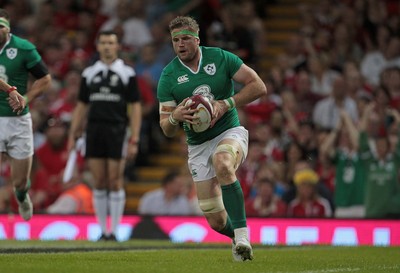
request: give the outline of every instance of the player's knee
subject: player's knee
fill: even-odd
[[[235,172],[233,166],[228,162],[219,162],[219,163],[215,165],[215,170],[217,178],[219,178],[225,180],[229,180],[231,176],[235,174]]]
[[[200,209],[206,214],[217,213],[225,210],[224,204],[223,203],[222,196],[217,196],[217,197],[206,199],[201,199],[198,201]]]
[[[16,190],[20,190],[21,191],[26,189],[28,183],[28,179],[26,178],[17,178],[13,180],[13,184]]]
[[[235,174],[236,166],[239,152],[238,149],[231,145],[227,144],[223,144],[218,146],[214,154],[213,159],[214,166],[216,173],[217,177],[224,179],[228,179],[228,181],[231,177],[231,176]]]

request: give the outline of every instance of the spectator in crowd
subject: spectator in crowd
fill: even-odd
[[[297,113],[295,116],[297,120],[300,120],[299,115],[303,116],[308,115],[303,118],[309,117],[310,118],[312,114],[312,110],[317,102],[326,96],[313,92],[312,93],[311,84],[311,80],[309,72],[305,70],[301,70],[296,74],[294,78],[293,93],[298,106]]]
[[[333,87],[335,80],[339,75],[338,72],[330,68],[330,61],[328,56],[321,54],[319,55],[309,56],[307,65],[310,72],[311,88],[311,92],[321,96],[329,96],[332,92]]]
[[[137,75],[146,80],[151,87],[154,95],[156,95],[158,82],[165,64],[156,59],[157,55],[156,54],[155,47],[152,43],[144,45],[140,50],[140,53],[137,61],[134,66],[136,71]]]
[[[358,151],[359,144],[358,141],[358,131],[355,125],[347,113],[342,108],[340,111],[340,118],[336,127],[325,139],[320,148],[321,157],[327,157],[332,160],[336,168],[334,188],[335,217],[340,218],[361,218],[365,216],[364,207],[364,191],[366,176],[366,170],[360,158]]]
[[[145,13],[144,10],[145,5],[143,0],[130,1],[128,0],[118,0],[117,9],[116,15],[107,20],[100,28],[101,31],[107,30],[108,31],[113,31],[120,34],[121,44],[128,51],[134,52],[136,55],[141,47],[151,42],[153,38],[152,37],[150,29],[147,25],[144,19],[142,18]]]
[[[73,174],[69,181],[64,181],[63,192],[59,196],[53,203],[49,205],[45,211],[50,214],[94,214],[94,211],[92,199],[93,198],[91,186],[84,179],[82,172],[82,164],[77,164],[74,168]]]
[[[385,44],[383,49],[378,49],[377,51],[373,51],[366,54],[363,58],[360,65],[361,73],[371,86],[375,87],[379,86],[380,82],[380,75],[383,70],[387,67],[393,66],[400,67],[400,37],[392,35],[387,40]]]
[[[58,97],[50,107],[49,111],[51,115],[55,116],[59,118],[63,121],[69,123],[71,122],[72,114],[73,110],[77,104],[79,91],[80,81],[81,80],[79,72],[74,70],[70,70],[66,75],[64,79],[63,88],[58,91]]]
[[[194,213],[193,209],[187,196],[187,185],[186,176],[183,175],[176,171],[172,171],[165,176],[161,182],[161,188],[148,192],[141,198],[138,210],[138,213],[142,215],[190,215]]]
[[[319,182],[319,177],[313,170],[309,169],[303,169],[295,173],[293,180],[296,186],[297,190],[297,194],[296,198],[289,203],[288,208],[288,217],[305,218],[326,218],[332,216],[332,211],[329,204],[328,200],[320,196],[317,192],[316,184]]]
[[[381,79],[380,81],[383,88],[387,89],[388,93],[390,96],[390,106],[398,110],[400,110],[400,66],[396,67],[395,66],[393,67],[389,67],[383,70],[381,74]]]
[[[263,148],[260,142],[256,141],[249,142],[249,149],[247,159],[237,170],[237,175],[241,184],[243,192],[244,198],[248,198],[250,196],[252,189],[255,185],[254,186],[255,177],[256,173],[260,167],[265,161],[265,156],[263,153]]]
[[[318,102],[315,107],[313,113],[313,121],[315,125],[319,128],[328,129],[334,129],[339,119],[339,110],[343,108],[347,111],[353,121],[356,122],[358,121],[358,114],[356,104],[354,100],[350,98],[347,93],[347,89],[345,81],[343,76],[337,76],[333,83],[333,87],[332,92],[330,96]]]
[[[285,217],[287,207],[286,203],[281,200],[279,196],[275,194],[275,186],[273,182],[266,178],[260,180],[255,183],[257,189],[256,196],[251,198],[246,201],[246,212],[248,216],[253,217]]]
[[[366,130],[371,115],[374,110],[375,104],[371,103],[366,108],[363,114],[360,124],[360,134],[359,138],[360,152],[360,157],[362,164],[365,164],[365,216],[368,218],[383,218],[395,214],[399,215],[400,211],[400,184],[398,178],[398,171],[400,167],[400,141],[393,153],[390,149],[390,142],[388,138],[387,132],[383,131],[374,140],[376,148],[376,153],[372,152],[368,141],[368,137]],[[400,127],[400,113],[396,110],[390,108],[390,114],[393,118],[393,122],[397,128],[397,133],[400,134],[399,125]]]
[[[331,58],[333,62],[332,66],[339,70],[343,70],[344,66],[348,61],[352,61],[358,63],[360,62],[363,55],[363,51],[359,45],[355,40],[352,32],[356,30],[354,28],[349,28],[346,23],[342,22],[335,26],[333,37],[333,45],[330,44],[332,51]]]
[[[45,132],[46,140],[43,145],[36,150],[35,163],[35,170],[31,194],[35,210],[39,212],[43,211],[52,203],[56,200],[63,190],[62,175],[67,162],[68,156],[67,142],[68,130],[67,124],[60,119],[59,118],[50,116],[46,122],[44,132]]]

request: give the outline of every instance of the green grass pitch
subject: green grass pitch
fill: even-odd
[[[272,246],[254,245],[255,258],[252,262],[238,263],[232,261],[230,244],[207,244],[185,243],[177,244],[164,241],[155,241],[133,240],[119,243],[113,242],[63,241],[12,241],[5,240],[0,242],[0,273],[7,273],[115,273],[125,273],[129,272],[138,273],[228,273],[232,272],[251,273],[324,273],[347,272],[400,272],[400,247],[345,247],[323,246]]]

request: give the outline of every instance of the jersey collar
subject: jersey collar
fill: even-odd
[[[200,57],[198,66],[196,71],[194,71],[182,62],[180,58],[178,56],[178,59],[183,66],[187,68],[190,72],[194,74],[198,74],[200,70],[200,68],[202,64],[202,47],[199,46]]]
[[[2,48],[0,49],[0,53],[1,55],[4,50],[8,45],[11,41],[12,35],[10,32],[8,39],[9,38]]]

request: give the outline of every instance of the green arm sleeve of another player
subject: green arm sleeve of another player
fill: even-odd
[[[26,56],[26,68],[29,69],[33,67],[38,63],[41,61],[41,57],[37,51],[38,50],[35,49],[27,51]]]

